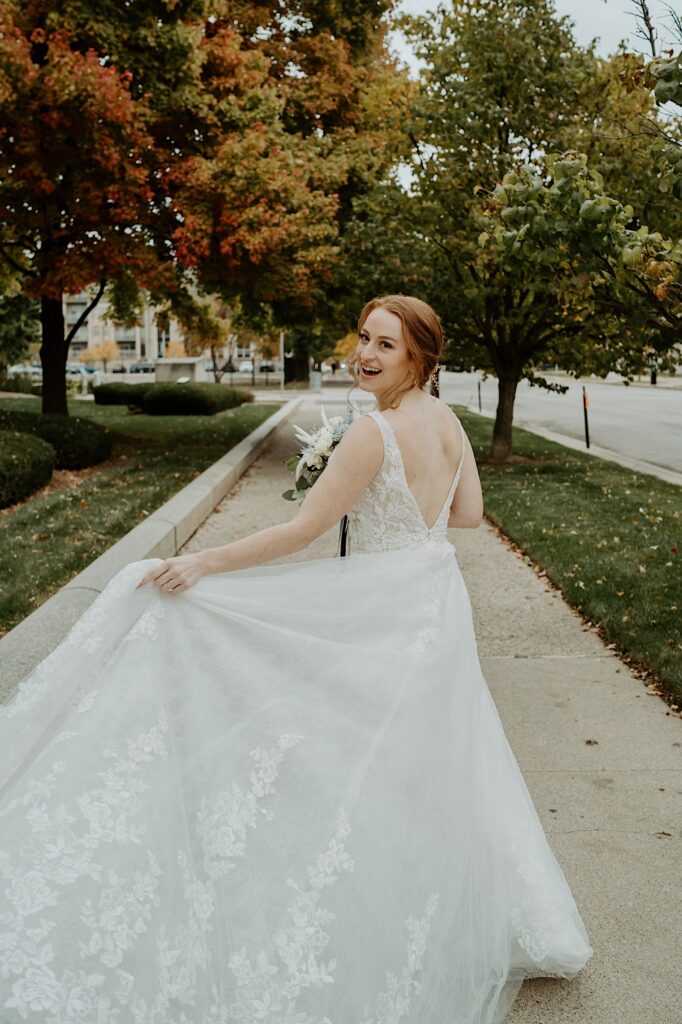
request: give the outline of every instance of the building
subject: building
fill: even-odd
[[[80,353],[106,340],[115,340],[120,350],[119,363],[126,365],[141,360],[153,361],[164,356],[167,345],[171,342],[183,342],[183,333],[178,322],[170,318],[165,329],[160,329],[156,322],[154,306],[148,305],[144,307],[141,321],[131,328],[114,324],[109,315],[109,305],[103,297],[75,334],[70,347],[71,361],[77,361]],[[64,312],[67,332],[71,330],[92,299],[86,291],[76,295],[66,296],[64,300]]]

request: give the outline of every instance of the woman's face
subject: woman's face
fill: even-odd
[[[402,384],[412,369],[412,364],[403,332],[401,319],[380,306],[370,312],[360,330],[356,352],[359,363],[360,385],[363,390],[370,392],[380,401],[381,395],[387,393],[396,386]]]

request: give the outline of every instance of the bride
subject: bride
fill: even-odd
[[[390,296],[368,302],[360,316],[356,360],[360,386],[376,398],[377,408],[353,422],[293,519],[221,547],[167,559],[132,563],[117,575],[56,650],[27,678],[0,712],[0,1019],[3,1024],[262,1024],[500,1024],[527,976],[574,977],[592,954],[583,922],[544,832],[481,672],[468,594],[446,528],[477,528],[482,518],[481,490],[473,453],[459,419],[423,389],[441,354],[442,331],[434,310],[414,297]],[[349,513],[351,556],[289,564],[259,565],[303,548]]]

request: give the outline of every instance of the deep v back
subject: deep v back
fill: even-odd
[[[459,477],[465,450],[463,429],[459,420],[457,420],[461,433],[462,449],[457,469],[450,485],[447,496],[443,505],[441,505],[439,512],[432,526],[427,525],[425,516],[421,509],[414,493],[409,486],[407,479],[407,475],[404,458],[394,428],[382,411],[376,410],[382,418],[383,422],[387,424],[393,436],[393,440],[400,456],[404,483],[407,490],[413,499],[416,510],[419,514],[427,530],[432,531],[438,522],[445,508],[449,506],[453,499],[455,490]]]
[[[465,435],[461,422],[455,416],[461,433],[462,447],[459,464],[442,507],[433,525],[429,527],[413,493],[408,484],[401,450],[395,432],[386,417],[378,409],[367,414],[375,420],[381,432],[384,446],[384,459],[377,474],[349,514],[351,530],[351,551],[366,551],[389,550],[407,547],[413,548],[428,543],[447,542],[447,527],[449,512],[460,476],[465,452]]]

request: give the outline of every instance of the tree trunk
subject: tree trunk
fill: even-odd
[[[65,336],[65,325],[61,295],[57,299],[42,297],[41,302],[41,320],[42,340],[40,355],[43,372],[42,399],[42,412],[68,416],[66,381],[66,366],[68,347]]]
[[[491,445],[491,459],[496,462],[504,462],[512,452],[512,433],[513,413],[515,396],[519,378],[500,378],[498,382],[498,401]]]
[[[307,382],[309,378],[309,361],[307,355],[294,354],[292,357],[285,356],[285,384],[292,381],[303,382]]]

